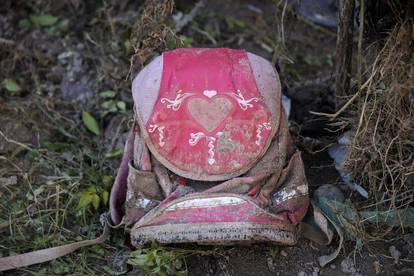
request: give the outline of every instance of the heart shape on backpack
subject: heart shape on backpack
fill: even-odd
[[[209,132],[211,132],[217,128],[225,119],[230,113],[233,107],[233,105],[230,100],[224,97],[216,97],[212,100],[208,100],[201,98],[193,98],[188,101],[187,107],[189,112],[198,124],[199,123],[203,127]]]

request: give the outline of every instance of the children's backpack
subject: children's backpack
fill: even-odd
[[[98,238],[8,257],[0,258],[0,271],[46,262],[72,252],[82,247],[104,242],[109,234],[109,227],[124,227],[131,237],[132,245],[137,247],[150,242],[172,243],[227,244],[255,242],[269,242],[288,245],[296,244],[300,234],[320,243],[330,243],[333,234],[324,216],[314,208],[314,223],[319,229],[301,222],[309,206],[308,186],[300,153],[295,147],[289,134],[288,122],[282,105],[280,82],[276,71],[268,61],[254,54],[239,50],[221,48],[215,49],[203,49],[187,48],[166,52],[156,58],[135,77],[132,87],[135,117],[133,126],[129,134],[120,166],[110,197],[110,216],[102,215],[102,222],[105,226],[102,235]],[[330,261],[339,253],[339,249],[330,256],[324,256],[321,265]]]
[[[281,88],[277,72],[267,60],[242,50],[220,48],[210,49],[186,48],[166,52],[156,58],[137,75],[133,82],[132,89],[135,107],[135,123],[127,142],[121,166],[111,193],[110,205],[112,223],[117,224],[121,222],[120,206],[125,202],[125,213],[122,221],[130,234],[133,245],[138,246],[151,241],[162,243],[232,243],[258,241],[266,241],[291,245],[297,242],[297,226],[305,215],[309,204],[308,187],[300,152],[293,145],[281,99]]]

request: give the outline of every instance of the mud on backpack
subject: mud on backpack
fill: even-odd
[[[126,145],[120,168],[112,190],[110,202],[111,219],[114,224],[123,223],[130,234],[133,245],[139,246],[152,241],[163,243],[198,243],[215,244],[266,241],[289,245],[296,244],[298,237],[298,226],[305,214],[309,205],[308,188],[300,153],[295,147],[289,134],[288,123],[281,102],[281,89],[277,72],[267,60],[245,50],[217,49],[179,49],[164,53],[156,58],[135,77],[132,87],[135,117]],[[124,214],[119,211],[124,204]]]

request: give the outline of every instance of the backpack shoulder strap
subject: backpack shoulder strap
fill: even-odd
[[[0,272],[18,268],[46,262],[63,256],[73,252],[78,249],[84,247],[103,243],[109,235],[110,231],[108,223],[107,218],[104,213],[101,217],[101,223],[103,223],[104,227],[103,233],[99,237],[94,239],[81,241],[68,244],[60,246],[39,250],[18,255],[0,258]]]

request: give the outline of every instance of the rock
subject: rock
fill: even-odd
[[[336,269],[336,265],[335,264],[331,264],[330,267],[333,271],[334,270]]]
[[[351,273],[353,274],[357,272],[356,268],[355,268],[353,260],[349,258],[345,258],[341,263],[341,271],[345,273]]]
[[[333,200],[339,201],[340,202],[344,202],[345,198],[343,193],[339,187],[335,185],[330,184],[326,184],[321,186],[314,192],[314,198],[317,199],[323,197]]]
[[[389,249],[389,251],[391,255],[394,259],[394,264],[397,264],[399,261],[400,256],[401,258],[401,252],[398,250],[397,250],[395,246],[390,246]]]
[[[280,254],[284,257],[287,257],[288,255],[286,251],[282,250],[281,250]]]
[[[296,275],[299,276],[307,276],[307,273],[303,271],[301,271]]]
[[[64,74],[60,85],[62,93],[62,98],[67,101],[74,103],[83,103],[87,101],[93,94],[89,84],[90,78],[88,71],[88,66],[84,62],[82,55],[80,53],[73,51],[62,52],[58,57],[58,60],[60,64],[66,67],[66,71]]]

